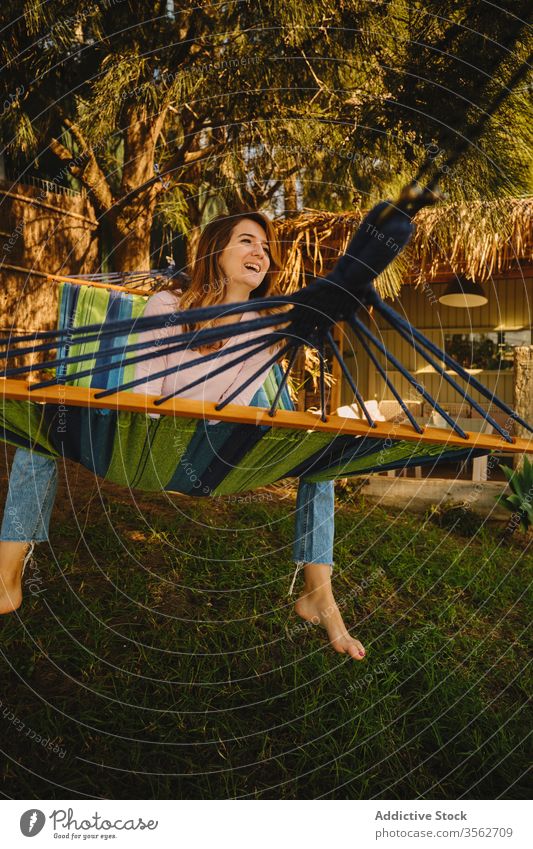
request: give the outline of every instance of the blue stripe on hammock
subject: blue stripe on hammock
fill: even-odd
[[[81,287],[77,285],[67,284],[61,284],[58,321],[58,328],[65,329],[73,327],[75,319],[77,306],[80,293]],[[67,356],[71,346],[67,336],[65,341],[58,347],[57,358],[60,359]],[[64,363],[56,369],[56,377],[66,376],[68,364]]]
[[[167,484],[166,489],[183,492],[187,494],[207,496],[218,487],[224,479],[246,456],[249,452],[271,428],[267,426],[246,425],[235,423],[221,422],[216,425],[208,425],[205,421],[200,420],[194,435],[181,460],[171,481]],[[271,405],[263,387],[259,387],[249,405],[267,408]],[[284,409],[293,409],[291,398],[285,387],[281,397],[281,403]],[[272,370],[278,386],[283,373],[276,363]]]
[[[293,410],[295,409],[288,390],[286,382],[279,400],[279,408],[286,410]],[[270,407],[271,403],[268,400],[262,388],[260,388],[250,403],[250,406]],[[283,378],[283,370],[279,364],[275,363],[272,369],[277,386],[279,386]]]
[[[177,464],[176,469],[171,479],[164,488],[168,490],[196,496],[210,496],[211,490],[206,481],[206,470],[210,470],[212,466],[217,467],[217,459],[228,440],[232,439],[235,431],[240,426],[230,422],[221,422],[216,425],[209,425],[205,420],[199,420],[194,434],[183,454],[177,457]]]
[[[101,477],[105,477],[112,456],[116,429],[117,415],[116,411],[69,406],[62,412],[57,405],[45,404],[45,419],[47,426],[47,437],[59,454],[82,465]]]
[[[247,455],[271,428],[263,425],[236,424],[231,434],[222,445],[203,474],[202,481],[205,487],[211,492],[219,486],[230,472],[240,465]]]
[[[116,291],[111,290],[104,323],[130,319],[132,316],[133,302],[132,298]],[[129,335],[128,333],[116,336],[103,336],[99,343],[99,351],[110,350],[110,354],[101,358],[98,362],[99,366],[109,365],[119,362],[123,355],[115,352],[120,349],[120,345],[124,346],[128,343]],[[91,388],[100,389],[115,388],[123,382],[124,366],[120,368],[92,375],[91,382]]]
[[[308,475],[312,473],[321,472],[328,468],[353,459],[359,456],[364,456],[366,452],[374,455],[377,451],[382,450],[386,439],[368,436],[361,437],[354,443],[354,437],[348,436],[337,436],[327,446],[320,449],[310,457],[296,466],[290,471],[289,475],[297,477]]]
[[[369,436],[365,436],[356,440],[355,445],[353,437],[347,436],[336,437],[328,446],[319,450],[312,456],[292,469],[287,475],[294,477],[307,477],[314,474],[320,474],[349,462],[359,457],[363,457],[367,454],[374,458],[374,464],[370,463],[368,467],[350,474],[364,474],[368,469],[372,472],[414,467],[431,462],[440,462],[448,459],[454,459],[459,462],[463,460],[486,455],[488,451],[483,449],[467,448],[462,450],[450,449],[437,456],[433,454],[425,457],[421,455],[395,460],[389,462],[381,461],[378,469],[375,464],[375,457],[378,452],[382,452],[385,458],[389,446],[386,439]],[[339,473],[339,477],[350,477],[349,473]]]
[[[28,451],[32,451],[36,450],[36,453],[52,457],[55,457],[55,455],[43,447],[39,446],[37,450],[35,448],[35,443],[28,437],[21,436],[21,435],[4,427],[0,427],[0,440],[9,444],[15,445]]]
[[[336,479],[341,478],[357,477],[369,474],[374,474],[391,470],[396,470],[432,464],[438,465],[449,460],[451,462],[461,462],[477,458],[477,457],[486,456],[489,452],[482,449],[466,449],[456,450],[450,449],[437,455],[427,455],[401,459],[388,463],[380,463],[378,468],[370,462],[369,466],[358,469],[354,471],[339,472]],[[315,474],[321,474],[327,471],[328,467],[324,469],[316,470]],[[306,473],[301,476],[306,480]],[[314,475],[307,473],[311,477]]]

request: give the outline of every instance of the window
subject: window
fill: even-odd
[[[516,331],[499,331],[489,332],[446,334],[445,339],[445,351],[460,363],[464,368],[475,368],[487,370],[496,370],[509,369],[513,367],[513,348],[520,345],[532,345],[532,330],[529,328]]]

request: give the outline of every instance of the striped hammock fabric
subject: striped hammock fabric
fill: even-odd
[[[239,389],[215,406],[165,397],[140,401],[144,396],[130,392],[135,362],[190,345],[187,332],[167,339],[156,353],[146,353],[146,331],[160,328],[171,317],[173,326],[217,318],[220,307],[184,311],[147,318],[143,314],[146,295],[101,285],[64,284],[61,291],[58,330],[0,340],[0,356],[7,359],[29,353],[54,357],[55,377],[30,386],[15,378],[43,366],[35,365],[6,369],[0,418],[1,436],[5,441],[49,455],[74,460],[109,481],[149,491],[167,490],[202,496],[239,493],[292,476],[317,481],[476,457],[497,449],[514,453],[532,450],[526,440],[515,440],[489,413],[494,405],[527,430],[530,426],[456,362],[378,297],[373,282],[412,237],[412,217],[425,201],[424,196],[411,191],[399,204],[382,203],[370,211],[331,272],[293,295],[252,300],[225,308],[225,315],[243,314],[243,321],[195,330],[194,340],[198,345],[241,335],[245,329],[262,329],[261,351],[281,342],[282,346],[240,389],[266,373],[265,382],[252,401],[257,413],[230,403]],[[360,314],[373,308],[413,348],[487,421],[498,435],[467,434],[361,320]],[[331,334],[332,324],[345,320],[408,419],[410,429],[391,423],[389,428],[374,422]],[[293,411],[287,385],[290,370],[303,344],[315,348],[320,360],[321,419]],[[367,422],[349,423],[340,417],[326,416],[325,387],[325,344],[333,352]],[[403,376],[444,419],[452,431],[425,429],[413,416],[378,357]],[[239,362],[251,353],[248,340],[229,348]],[[472,388],[491,402],[487,412],[470,393]],[[290,364],[284,372],[274,361],[286,354]],[[249,311],[259,312],[259,318],[245,320]],[[147,414],[160,412],[159,419]]]
[[[73,460],[110,482],[147,491],[165,490],[200,496],[241,493],[289,477],[303,477],[310,481],[320,481],[453,459],[460,460],[487,452],[455,446],[416,444],[382,438],[337,436],[333,434],[223,422],[209,425],[206,421],[165,416],[155,419],[141,413],[5,400],[0,417],[3,438],[6,442],[52,456]],[[62,283],[59,301],[59,327],[70,328],[141,317],[148,296],[81,285]],[[120,367],[76,378],[77,363],[58,367],[59,375],[75,377],[69,384],[99,389],[115,388],[133,377],[134,366],[123,365],[120,354],[114,353],[120,346],[137,340],[137,334],[120,337],[104,337],[76,348],[76,354],[95,355],[83,363],[83,371],[90,371],[97,364],[116,362]],[[282,372],[277,363],[270,371],[262,387],[252,401],[252,406],[269,407],[280,385]],[[288,390],[284,387],[280,397],[280,409],[294,409]],[[66,341],[58,350],[58,358],[65,358],[70,346]]]
[[[337,436],[327,433],[222,422],[210,425],[206,421],[166,416],[155,419],[140,413],[8,400],[3,403],[0,419],[2,437],[6,442],[51,456],[73,460],[110,482],[147,491],[171,491],[200,496],[239,493],[261,487],[287,477],[303,477],[312,482],[435,463],[446,460],[460,460],[483,455],[488,451],[438,444],[417,443],[366,436]]]

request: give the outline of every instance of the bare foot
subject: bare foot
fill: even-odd
[[[20,606],[22,601],[22,576],[25,556],[28,549],[28,543],[6,542],[0,542],[0,615],[12,612]]]
[[[295,603],[295,612],[305,620],[322,626],[327,632],[330,643],[335,650],[340,653],[346,653],[356,660],[362,660],[365,656],[365,649],[359,641],[351,636],[347,630],[332,592],[328,569],[327,579],[320,585],[316,586],[316,571],[322,568],[322,564],[306,564],[306,585],[302,594]],[[310,587],[308,583],[308,570],[314,568],[315,572]]]

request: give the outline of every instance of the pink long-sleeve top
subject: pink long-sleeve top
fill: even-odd
[[[227,339],[212,360],[181,370],[172,372],[163,377],[154,377],[147,382],[134,387],[133,391],[147,395],[160,396],[179,391],[179,398],[203,400],[207,402],[218,403],[233,392],[236,387],[243,384],[257,370],[272,357],[275,350],[270,347],[251,356],[247,355],[255,346],[228,355],[224,353],[228,347],[266,334],[268,329],[260,329]],[[186,349],[137,363],[135,369],[135,378],[148,377],[165,369],[171,369],[198,358],[202,354],[198,350]],[[162,291],[150,297],[143,313],[144,317],[178,312],[179,308],[179,295],[169,291]],[[160,350],[163,339],[177,336],[184,331],[182,327],[175,324],[170,317],[163,327],[140,335],[138,340],[147,341],[153,339],[153,348],[143,349],[143,353]],[[248,386],[240,392],[231,403],[247,406],[267,377],[269,370],[265,370]],[[239,358],[239,362],[216,376],[210,378],[210,373],[225,363]],[[241,320],[248,320],[259,317],[258,311],[252,311],[241,315]],[[204,378],[199,384],[185,392],[178,390],[199,378]]]

